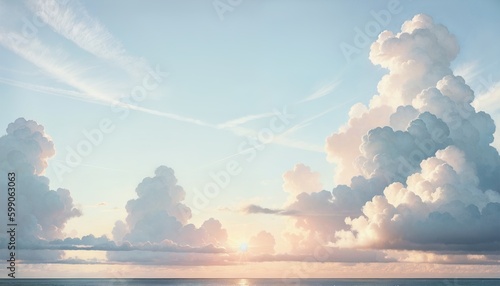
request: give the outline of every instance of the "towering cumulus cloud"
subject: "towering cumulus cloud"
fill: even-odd
[[[183,254],[175,253],[170,254],[149,252],[141,254],[139,258],[135,253],[113,252],[108,252],[108,259],[118,261],[135,261],[139,259],[144,262],[181,264],[186,263],[203,263],[211,260],[207,255],[213,253],[220,253],[226,245],[227,239],[227,232],[218,220],[211,218],[205,221],[199,228],[187,222],[191,219],[191,209],[182,203],[185,197],[185,191],[177,182],[173,169],[165,166],[161,166],[156,169],[154,177],[147,177],[136,187],[137,198],[129,200],[126,205],[127,215],[125,222],[117,221],[113,230],[114,240],[121,245],[140,246],[139,249],[146,249],[152,246],[164,248],[168,246],[174,252],[188,252]],[[198,253],[207,253],[204,256]]]
[[[31,120],[20,118],[8,125],[6,136],[0,137],[0,168],[2,172],[1,181],[2,186],[7,185],[5,173],[10,172],[16,172],[16,205],[18,210],[16,214],[18,246],[22,247],[31,247],[42,242],[64,237],[63,229],[66,223],[70,218],[80,216],[81,212],[74,205],[69,191],[65,189],[50,190],[49,185],[49,179],[42,175],[47,167],[47,160],[55,154],[54,144],[45,132],[44,127]],[[21,259],[28,259],[33,258],[36,252],[20,251]],[[7,192],[1,192],[1,202],[7,202]],[[0,212],[3,214],[7,213],[6,204],[1,203]],[[50,252],[57,256],[61,254],[60,252]]]
[[[474,93],[461,77],[453,74],[450,65],[459,52],[457,40],[444,26],[435,23],[431,17],[417,14],[413,19],[404,23],[398,34],[385,30],[371,46],[370,61],[389,70],[378,84],[378,95],[374,96],[367,107],[358,103],[351,109],[349,122],[325,141],[328,159],[337,163],[335,178],[339,185],[331,191],[307,192],[298,195],[285,209],[297,213],[296,221],[298,226],[312,235],[328,239],[331,245],[341,248],[363,248],[465,253],[476,253],[500,249],[500,157],[497,150],[492,146],[495,123],[488,114],[476,111],[473,106]]]

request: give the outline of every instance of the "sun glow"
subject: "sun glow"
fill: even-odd
[[[248,243],[244,242],[240,244],[239,247],[239,251],[242,252],[243,252],[243,253],[248,251]]]

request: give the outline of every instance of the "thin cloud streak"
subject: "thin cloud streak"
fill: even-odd
[[[129,109],[142,112],[149,114],[167,118],[178,121],[190,123],[201,126],[216,128],[216,126],[197,119],[186,117],[171,113],[163,112],[130,104],[117,100],[97,98],[86,93],[49,87],[22,82],[0,77],[0,83],[6,84],[29,90],[62,97],[79,101],[106,106],[110,106],[117,105]]]
[[[264,113],[246,116],[230,120],[216,126],[220,129],[225,129],[238,126],[255,120],[267,118],[271,117],[276,114],[270,112],[268,113]]]
[[[23,39],[21,34],[12,31],[8,33],[0,33],[0,43],[13,52],[46,72],[52,77],[65,83],[81,91],[81,93],[42,88],[10,81],[4,79],[4,83],[15,85],[23,88],[61,96],[72,97],[78,100],[103,105],[118,105],[133,110],[209,128],[228,130],[239,137],[246,132],[255,133],[254,130],[239,127],[241,125],[256,120],[272,116],[272,113],[268,113],[245,116],[216,125],[200,120],[179,115],[150,109],[126,103],[110,98],[110,93],[101,91],[88,81],[93,79],[85,79],[80,76],[82,72],[91,68],[80,63],[59,60],[65,59],[69,56],[60,49],[55,54],[52,49],[43,45],[39,39],[35,38],[31,39],[22,45],[18,45],[13,39]],[[31,2],[31,9],[44,15],[48,23],[55,31],[76,44],[81,48],[93,54],[98,57],[113,60],[117,63],[124,63],[122,57],[125,53],[121,46],[104,27],[87,16],[82,16],[86,21],[78,21],[75,12],[67,7],[60,7],[51,12],[61,16],[60,21],[47,16],[49,12],[47,6],[40,2]],[[318,152],[323,152],[322,148],[298,141],[285,138],[281,136],[275,140],[277,144],[299,149]],[[71,30],[69,26],[78,27],[84,31],[85,38]],[[107,46],[110,50],[105,50],[102,46]],[[118,97],[118,92],[111,97]]]
[[[54,0],[48,1],[30,1],[28,7],[35,13],[41,16],[44,22],[50,26],[57,33],[69,40],[82,49],[100,58],[111,61],[130,73],[135,76],[140,76],[144,71],[148,69],[147,64],[143,59],[130,56],[123,47],[121,43],[96,19],[91,17],[84,7],[79,2],[70,2],[63,5]],[[75,5],[77,9],[72,9],[71,5]]]
[[[256,145],[253,147],[244,149],[240,151],[219,159],[213,162],[202,167],[201,168],[209,167],[224,161],[235,157],[245,153],[251,150],[258,150],[259,147],[264,146],[268,144],[273,143],[287,147],[295,148],[301,150],[321,153],[325,151],[324,150],[323,146],[317,146],[313,144],[296,140],[290,139],[285,135],[289,135],[309,125],[311,121],[312,121],[325,115],[332,111],[341,107],[351,102],[356,100],[356,97],[349,100],[334,106],[326,110],[306,119],[291,127],[285,131],[281,134],[277,135],[272,142],[268,143],[263,143]],[[237,135],[243,137],[255,137],[258,132],[254,130],[241,127],[233,128],[232,132]]]
[[[336,80],[334,81],[329,83],[323,86],[310,95],[303,99],[298,102],[299,103],[307,102],[310,101],[318,99],[327,95],[333,92],[338,86],[341,82],[340,80]]]
[[[19,56],[50,74],[50,76],[56,79],[61,80],[67,84],[78,89],[79,90],[91,95],[95,98],[105,100],[106,98],[102,93],[95,89],[93,85],[81,78],[80,74],[84,71],[91,68],[80,63],[72,62],[68,63],[67,58],[67,54],[60,50],[53,52],[53,49],[43,45],[36,37],[22,44],[15,42],[15,38],[20,39],[24,37],[16,32],[8,32],[10,33],[0,32],[0,44]]]
[[[98,99],[91,98],[84,93],[73,90],[69,90],[65,89],[57,88],[41,85],[34,84],[26,82],[19,81],[3,77],[0,77],[0,83],[20,88],[31,91],[33,91],[50,95],[58,96],[72,100],[76,100],[89,103],[106,105],[104,103],[97,100]]]

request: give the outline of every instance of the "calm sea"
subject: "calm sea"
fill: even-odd
[[[358,286],[366,286],[370,285],[377,286],[461,286],[469,285],[490,286],[500,286],[500,279],[303,279],[299,280],[269,279],[9,279],[0,279],[0,285],[16,285],[57,286],[95,286],[99,285],[130,286],[134,286],[147,285],[145,286],[160,285],[199,286],[274,286],[282,285],[300,286]]]

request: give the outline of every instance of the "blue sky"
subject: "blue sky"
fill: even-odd
[[[69,236],[80,237],[90,233],[111,236],[115,221],[126,219],[126,202],[135,197],[135,188],[145,177],[152,176],[158,166],[165,165],[175,170],[175,175],[186,192],[185,204],[195,211],[196,190],[202,191],[213,179],[210,174],[225,170],[228,163],[236,161],[242,170],[205,208],[194,215],[191,222],[198,225],[215,216],[233,236],[233,240],[244,241],[263,229],[276,237],[278,251],[287,251],[285,240],[279,235],[289,227],[286,217],[242,214],[238,210],[251,203],[278,209],[283,208],[290,195],[283,190],[283,174],[300,162],[317,172],[323,189],[330,190],[338,184],[334,179],[336,163],[327,161],[325,139],[349,121],[349,109],[356,103],[368,104],[377,91],[377,84],[387,71],[369,60],[370,45],[362,46],[350,60],[341,51],[342,43],[355,46],[356,28],[364,29],[368,23],[375,21],[373,14],[388,9],[388,1],[243,1],[220,16],[214,6],[215,1],[128,1],[81,1],[62,6],[73,11],[74,17],[52,19],[52,25],[34,21],[34,13],[44,5],[28,2],[0,1],[0,126],[6,126],[20,117],[34,120],[43,126],[55,145],[56,153],[49,161],[45,174],[51,181],[51,188],[69,189],[74,202],[84,214],[68,221],[65,231]],[[472,89],[487,94],[500,80],[498,66],[500,2],[494,1],[401,1],[397,6],[400,12],[391,14],[387,24],[378,30],[400,31],[402,23],[421,13],[431,16],[435,23],[443,24],[455,35],[461,51],[450,65],[455,74],[462,75]],[[84,132],[95,129],[103,119],[112,120],[114,128],[75,168],[59,176],[54,168],[58,164],[67,164],[68,148],[76,149],[79,143],[86,140]],[[268,128],[276,113],[285,109],[293,116],[283,132],[276,132],[275,141],[262,145],[250,163],[239,148],[250,136]],[[141,85],[145,77],[156,84],[150,72],[159,69],[166,74],[141,102],[133,102],[125,119],[109,107]],[[12,33],[24,36],[26,42],[16,46],[10,42]],[[493,118],[498,117],[498,106],[490,108]],[[378,37],[368,36],[370,44]]]

